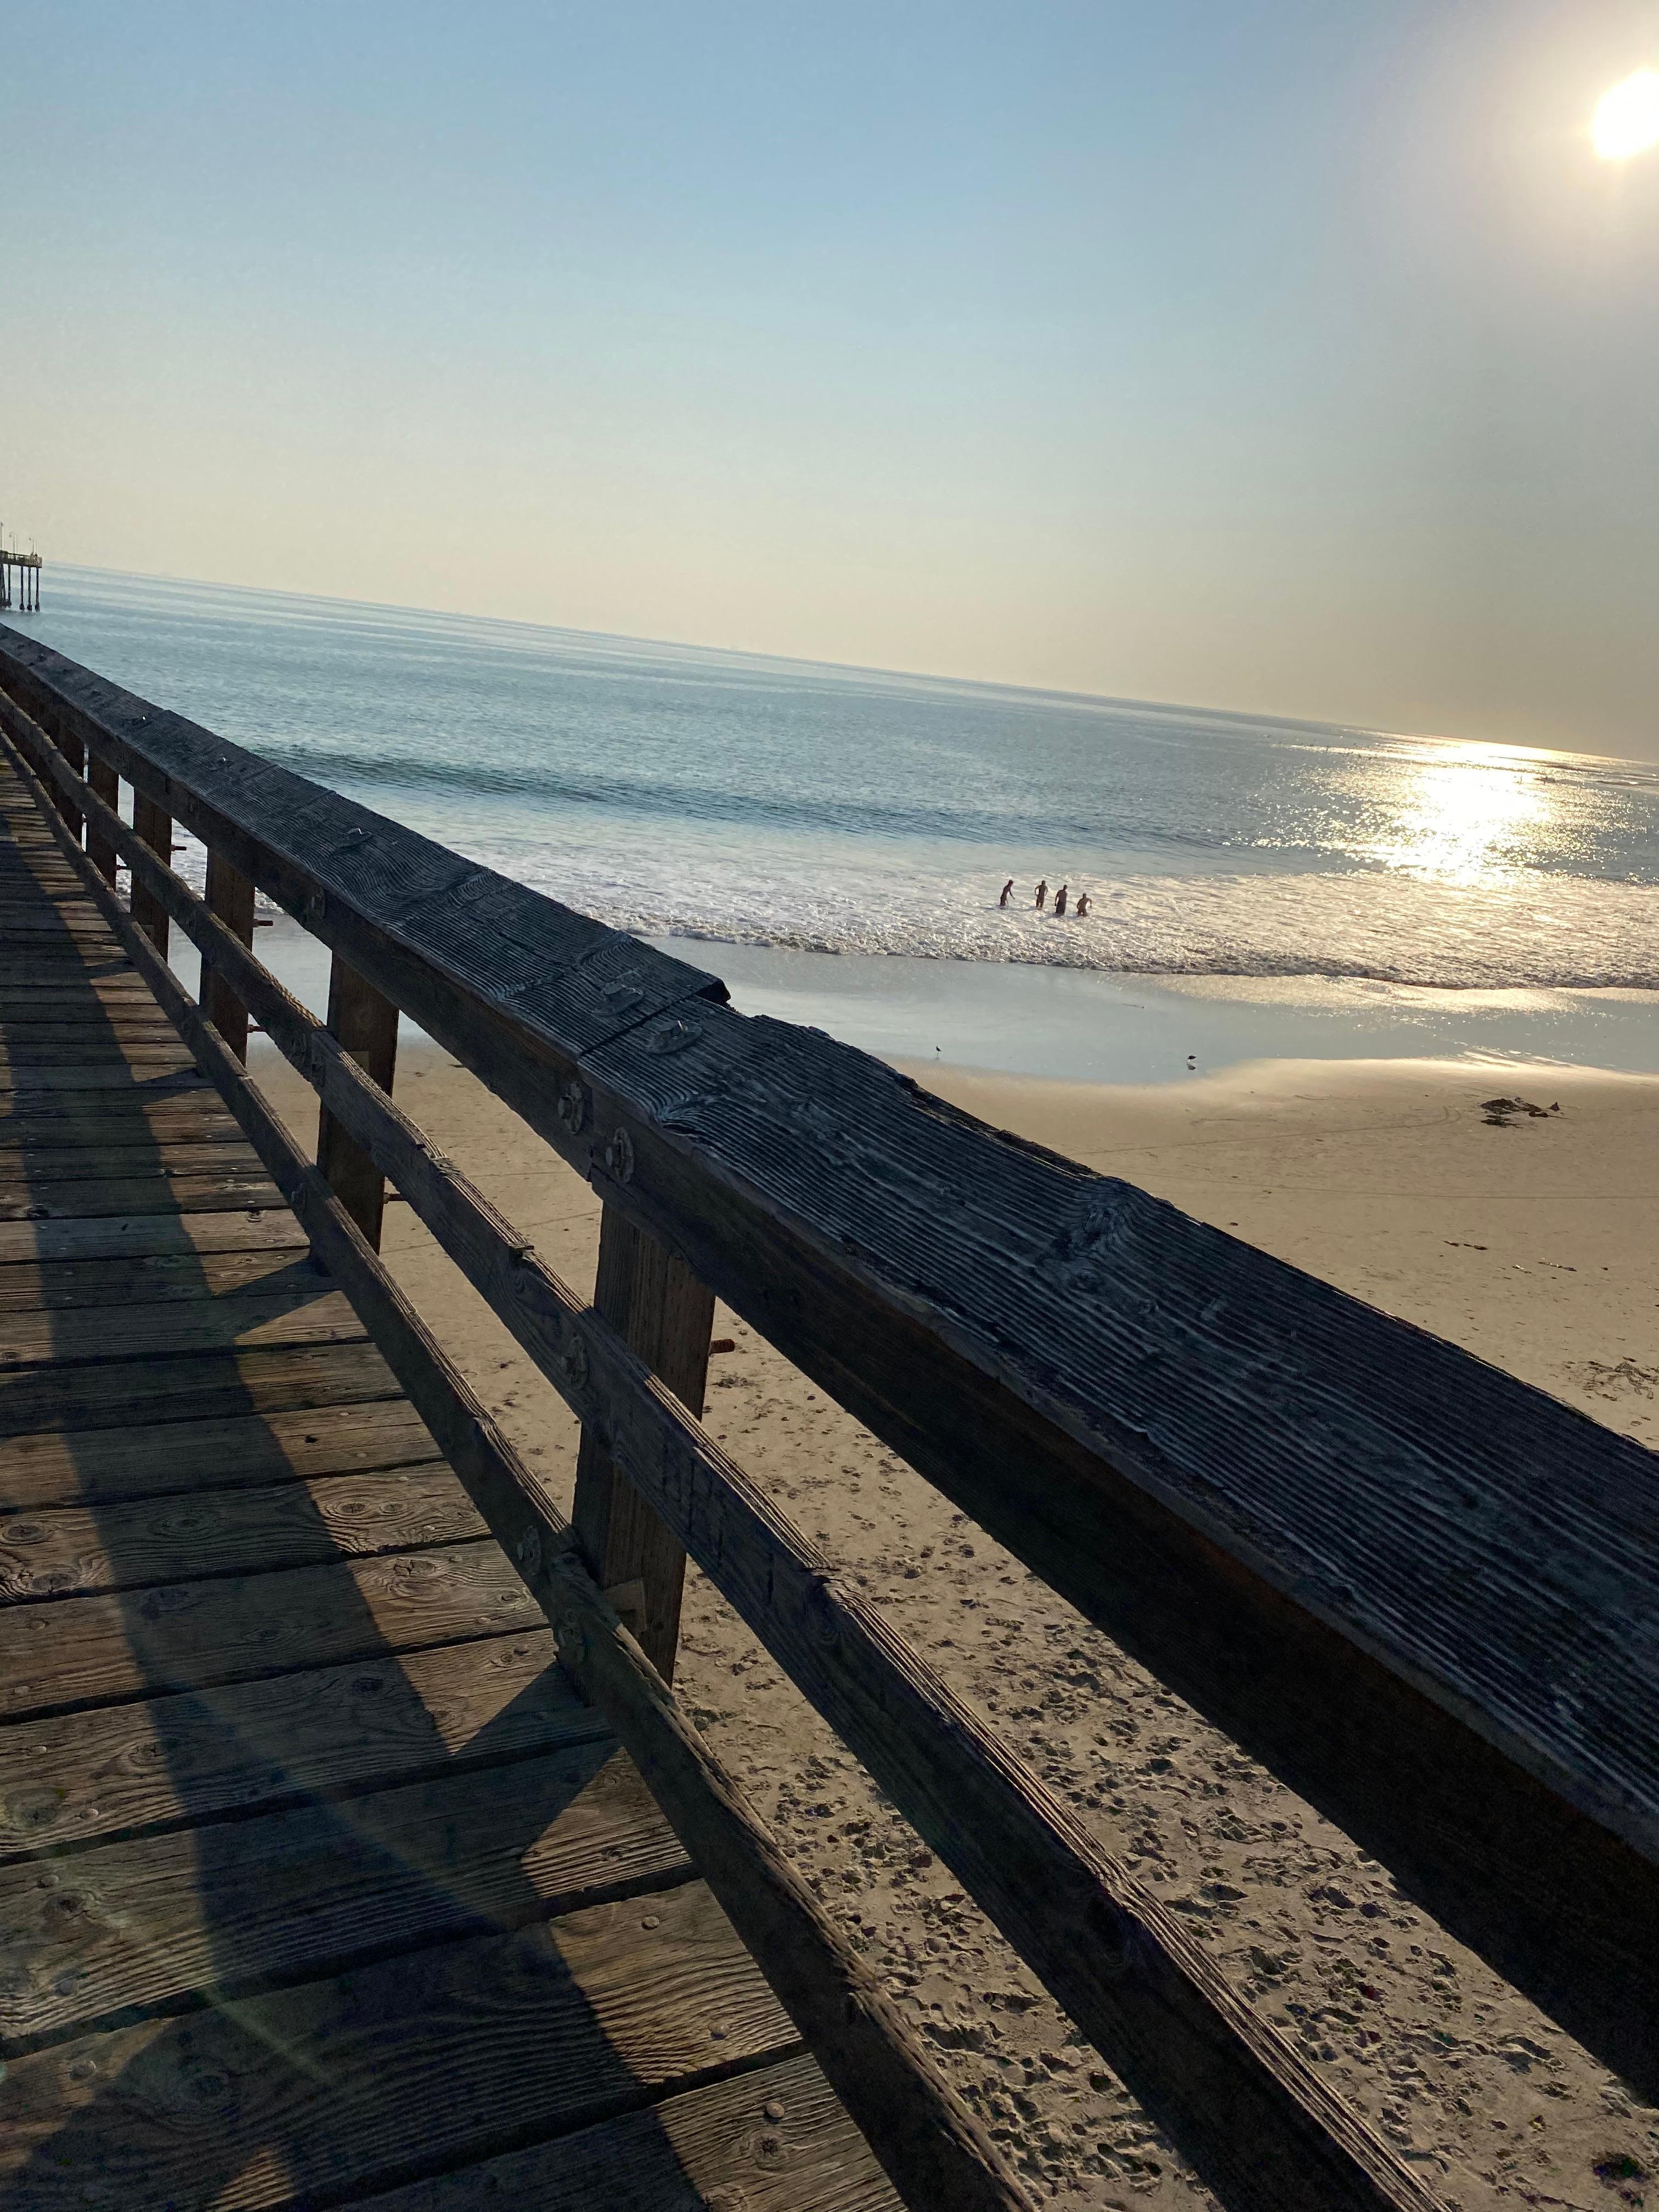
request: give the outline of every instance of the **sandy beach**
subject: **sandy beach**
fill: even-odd
[[[1400,1896],[1385,1874],[1054,1596],[723,1309],[707,1424],[1075,1808],[1213,1948],[1225,1971],[1462,2212],[1516,2203],[1580,2209],[1657,2201],[1659,2112],[1636,2107],[1600,2067]],[[1659,1424],[1659,1078],[1547,1067],[1326,1060],[1264,1062],[1157,1089],[1054,1084],[932,1067],[910,1071],[961,1107],[1156,1194],[1389,1311],[1434,1331],[1645,1443]],[[1188,2206],[1211,2202],[1010,1952],[694,1570],[677,1685],[696,1718],[969,2095],[1040,2188],[1077,2206]],[[424,1042],[404,1053],[396,1086],[404,1105],[574,1285],[591,1290],[599,1211],[593,1194],[446,1054]],[[400,1204],[388,1213],[387,1259],[516,1439],[568,1499],[577,1438],[565,1408]],[[264,1049],[254,1071],[300,1131],[315,1131],[310,1093]],[[1516,1094],[1550,1111],[1492,1124],[1480,1102]]]

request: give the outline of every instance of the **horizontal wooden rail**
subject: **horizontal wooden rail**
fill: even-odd
[[[904,2200],[925,2212],[1031,2212],[1030,2201],[976,2119],[947,2086],[872,1973],[848,1948],[729,1773],[712,1753],[586,1574],[572,1530],[381,1263],[349,1212],[304,1156],[232,1051],[64,828],[58,838],[105,916],[227,1104],[555,1631],[561,1658],[587,1698],[605,1714]],[[226,963],[241,955],[228,981],[250,1005],[256,980],[315,1030],[320,1052],[381,1097],[344,1051],[291,1000],[148,845],[93,796],[99,826],[155,898]],[[11,720],[6,750],[49,821],[61,763]]]
[[[0,679],[241,870],[490,1085],[599,1190],[1017,1555],[1392,1869],[1402,1886],[1653,2100],[1659,2091],[1659,1649],[1652,1456],[1541,1394],[1147,1197],[970,1121],[865,1056],[811,1032],[732,1013],[714,981],[131,696],[14,632],[0,630]]]
[[[328,1032],[235,940],[191,890],[88,794],[84,802],[133,870],[321,1096],[327,1110],[398,1189],[576,1413],[790,1674],[1230,2205],[1269,2212],[1332,2212],[1339,2206],[1432,2206],[1420,2183],[1230,1985],[1200,1944],[1088,1832],[764,1496],[592,1308],[586,1308]],[[41,763],[58,787],[67,788],[68,770],[42,751]]]

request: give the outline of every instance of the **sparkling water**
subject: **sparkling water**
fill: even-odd
[[[1659,770],[1643,763],[843,668],[490,621],[58,568],[28,633],[209,726],[613,925],[667,941],[765,1002],[768,969],[721,946],[901,958],[850,962],[824,998],[826,1025],[860,1034],[850,998],[915,999],[916,960],[1092,971],[1155,981],[1225,978],[1346,980],[1333,997],[1300,984],[1278,1003],[1352,1019],[1352,987],[1384,986],[1395,1012],[1427,990],[1443,1030],[1445,993],[1468,994],[1470,1037],[1437,1036],[1440,1048],[1479,1048],[1486,1015],[1505,1016],[1498,1051],[1524,1048],[1516,1022],[1575,1012],[1561,994],[1659,988]],[[953,1024],[951,1057],[1085,1073],[1039,1012],[1044,1042],[1000,1034],[974,1051],[972,1017]],[[1017,975],[952,972],[938,1004],[994,1006],[997,1029],[1018,1032]],[[1652,1065],[1649,1009],[1621,997],[1595,1011],[1629,1034],[1613,1064]],[[811,963],[784,962],[793,1012],[811,1012]],[[1072,892],[1066,916],[1032,905],[1036,881]],[[924,1013],[907,1048],[933,1050]],[[1121,981],[1097,1005],[1128,1004]]]

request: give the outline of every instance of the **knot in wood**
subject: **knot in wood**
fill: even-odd
[[[1069,1271],[1087,1272],[1109,1262],[1129,1248],[1133,1233],[1130,1204],[1136,1194],[1126,1184],[1105,1182],[1090,1196],[1077,1218],[1055,1239],[1051,1249],[1054,1261]]]
[[[527,1576],[534,1577],[540,1567],[542,1557],[542,1542],[539,1530],[532,1525],[520,1536],[515,1547],[515,1555],[519,1564]]]

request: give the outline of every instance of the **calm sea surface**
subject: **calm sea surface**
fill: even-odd
[[[728,973],[740,1004],[775,1006],[884,1049],[1068,1073],[1169,1073],[1196,1037],[1206,1064],[1259,1050],[1456,1050],[1657,1066],[1651,1006],[1626,995],[1659,988],[1659,771],[1643,764],[838,668],[496,622],[56,568],[43,612],[18,625],[132,688],[574,906]],[[1090,891],[1094,911],[1082,921],[1031,908],[1037,878]],[[1152,1006],[1157,1042],[1119,1049]]]

